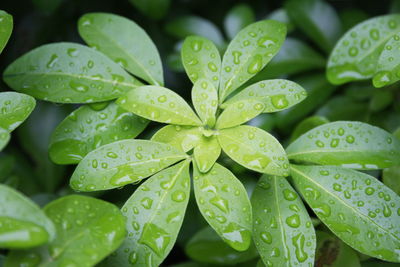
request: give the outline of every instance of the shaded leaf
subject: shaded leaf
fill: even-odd
[[[314,262],[314,256],[316,244],[316,237],[312,223],[307,211],[300,198],[284,177],[263,175],[260,179],[257,186],[254,191],[251,199],[254,214],[253,229],[253,235],[254,241],[261,257],[266,266],[312,266]]]
[[[81,17],[78,23],[78,29],[81,36],[90,46],[95,48],[106,55],[134,75],[143,79],[149,83],[155,85],[163,85],[163,73],[161,60],[157,49],[153,42],[144,30],[133,21],[117,15],[105,13],[89,13]]]
[[[285,151],[277,140],[270,134],[258,128],[250,126],[240,126],[232,128],[219,130],[218,140],[224,152],[235,161],[247,168],[258,172],[284,176],[288,176],[288,160]]]
[[[219,92],[220,102],[221,104],[227,96],[260,71],[272,58],[279,50],[283,43],[286,35],[286,28],[284,24],[280,22],[272,20],[265,20],[251,24],[239,32],[229,45],[223,57]]]
[[[140,11],[145,15],[153,19],[157,20],[162,18],[167,14],[170,4],[170,0],[129,0],[132,5],[133,5]]]
[[[10,139],[10,137],[11,137],[9,132],[1,128],[0,129],[0,151],[7,145]]]
[[[373,77],[373,85],[378,88],[392,84],[400,80],[400,57],[398,52],[400,49],[400,36],[395,33],[388,41],[384,46],[377,62],[375,73]]]
[[[321,125],[304,134],[291,144],[287,149],[289,159],[304,162],[326,165],[339,165],[345,167],[357,169],[373,169],[386,168],[391,166],[400,164],[400,141],[395,138],[389,133],[379,128],[361,122],[341,121]]]
[[[87,103],[104,101],[114,99],[141,84],[127,73],[116,63],[99,52],[93,49],[79,44],[71,43],[55,43],[42,46],[31,51],[19,58],[7,67],[3,75],[4,81],[13,89],[30,95],[42,100],[63,103]]]
[[[0,95],[0,127],[10,132],[16,128],[28,117],[35,107],[36,103],[35,99],[32,97],[24,94],[13,92],[2,92]]]
[[[233,39],[238,32],[242,29],[255,21],[255,15],[251,7],[247,4],[239,4],[234,6],[234,7],[230,9],[224,19],[224,28],[227,35],[229,39]]]
[[[162,128],[154,134],[151,140],[154,141],[168,144],[183,152],[187,152],[194,148],[202,138],[202,134],[200,128],[200,127],[183,126],[175,125],[167,125]]]
[[[79,163],[72,176],[70,182],[71,187],[75,190],[82,191],[93,191],[104,190],[121,187],[121,186],[139,181],[159,171],[180,160],[186,158],[186,154],[178,151],[167,144],[152,141],[142,140],[123,140],[102,146],[91,152]]]
[[[194,158],[197,166],[200,171],[204,173],[209,171],[213,166],[216,161],[219,157],[221,153],[221,148],[218,142],[218,140],[216,136],[209,136],[211,137],[202,136],[202,137],[197,144],[194,149]]]
[[[52,134],[49,149],[49,154],[52,160],[59,164],[76,164],[81,160],[91,151],[103,145],[124,139],[129,139],[134,138],[144,130],[148,123],[148,121],[129,112],[121,108],[113,102],[105,108],[97,111],[89,106],[83,106],[74,111],[65,118],[57,127]]]
[[[398,195],[400,195],[400,182],[399,184],[400,176],[400,166],[393,166],[393,167],[383,170],[382,175],[382,180],[384,184],[392,190]]]
[[[284,8],[280,8],[271,12],[266,18],[269,19],[279,21],[285,24],[287,28],[287,32],[291,32],[294,28],[294,26],[287,13],[285,9]]]
[[[384,260],[400,262],[400,255],[398,249],[400,242],[400,219],[398,212],[400,205],[400,197],[373,177],[353,170],[332,166],[302,166],[292,165],[291,174],[295,185],[297,189],[319,218],[332,232],[345,242],[362,253]]]
[[[198,115],[202,120],[204,124],[208,125],[209,127],[213,127],[216,119],[215,116],[218,106],[218,95],[216,87],[208,80],[204,79],[199,79],[194,85],[192,91],[192,101],[195,109]]]
[[[128,92],[125,96],[118,99],[116,103],[123,108],[145,118],[155,121],[172,124],[198,126],[202,124],[200,120],[183,98],[174,92],[166,88],[157,86],[142,86]]]
[[[0,10],[0,55],[6,45],[11,35],[13,28],[13,17],[9,14],[6,12],[2,10]]]

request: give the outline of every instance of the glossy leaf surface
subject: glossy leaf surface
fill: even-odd
[[[258,115],[263,112],[265,108],[265,104],[263,102],[260,98],[255,97],[253,98],[244,99],[231,103],[233,104],[227,104],[225,109],[218,118],[216,125],[216,129],[221,129],[228,128],[242,124],[254,118]]]
[[[105,190],[120,187],[124,185],[136,182],[152,175],[157,172],[182,159],[186,158],[186,154],[180,152],[169,145],[157,142],[144,140],[123,140],[102,146],[91,152],[80,162],[71,178],[70,184],[73,189],[80,191],[92,191]]]
[[[293,189],[284,177],[263,175],[260,179],[253,193],[251,201],[254,213],[253,232],[253,238],[262,259],[266,266],[312,266],[314,262],[314,256],[316,244],[316,237],[312,223],[307,211],[298,195]]]
[[[373,79],[373,85],[378,88],[392,84],[400,80],[400,56],[398,52],[400,49],[400,37],[398,34],[394,34],[388,41],[384,46],[378,60],[377,65]]]
[[[351,29],[338,41],[329,58],[327,69],[327,76],[330,82],[336,84],[341,84],[352,81],[370,78],[374,75],[377,63],[380,55],[387,41],[392,37],[397,34],[400,29],[400,15],[386,15],[369,19],[357,25]]]
[[[398,248],[400,244],[400,218],[399,214],[400,202],[400,197],[372,176],[352,170],[334,166],[302,166],[292,165],[291,173],[295,186],[309,205],[325,225],[342,240],[362,253],[370,256],[389,261],[400,262],[400,255]]]
[[[345,167],[357,169],[373,169],[386,168],[391,166],[400,164],[400,141],[382,129],[360,122],[353,122],[339,121],[322,125],[304,134],[291,144],[287,149],[289,159],[304,162],[326,165],[339,165]]]
[[[129,0],[130,4],[131,3],[140,11],[145,15],[153,19],[160,19],[164,17],[168,11],[170,4],[170,0]]]
[[[291,137],[290,138],[290,142],[294,141],[302,135],[316,127],[317,127],[324,124],[329,123],[329,120],[324,117],[320,116],[312,116],[305,119],[298,124],[292,133]]]
[[[218,88],[220,79],[219,74],[221,70],[221,60],[219,52],[215,45],[210,41],[204,37],[196,36],[190,36],[185,39],[182,45],[181,54],[182,63],[189,78],[193,84],[200,79],[206,79],[213,83],[216,91]]]
[[[253,244],[245,251],[239,251],[235,250],[225,243],[211,227],[206,227],[195,234],[190,240],[185,247],[185,251],[188,256],[194,260],[203,263],[198,266],[204,266],[204,263],[217,264],[218,266],[223,265],[227,265],[240,264],[257,257],[258,253]]]
[[[224,152],[235,161],[245,167],[258,172],[284,176],[288,176],[288,160],[285,151],[277,140],[270,134],[258,128],[250,126],[240,126],[221,130],[220,129],[218,137],[219,142]]]
[[[202,138],[201,128],[199,127],[184,126],[174,125],[167,125],[162,128],[154,134],[151,140],[154,141],[168,144],[183,152],[187,152],[194,148]]]
[[[400,176],[400,166],[394,166],[390,168],[388,168],[383,170],[382,175],[382,179],[383,183],[397,194],[400,195],[400,182],[399,184]]]
[[[123,108],[145,118],[155,121],[172,124],[183,125],[200,125],[202,124],[200,120],[183,98],[174,92],[166,88],[157,86],[143,86],[130,91],[124,96],[117,100],[117,104]]]
[[[220,87],[219,89],[220,103],[231,93],[261,70],[272,58],[279,50],[283,43],[286,35],[286,28],[284,24],[280,22],[271,20],[266,20],[251,24],[239,32],[229,45],[223,57],[222,64]]]
[[[209,171],[213,166],[219,157],[221,153],[221,148],[218,142],[218,140],[216,136],[209,136],[211,137],[202,136],[198,143],[194,149],[194,158],[197,166],[200,171],[204,173]]]
[[[121,247],[118,250],[109,260],[113,266],[159,266],[168,254],[174,245],[183,220],[190,193],[190,184],[189,165],[190,161],[187,160],[177,164],[154,175],[141,185],[122,207],[122,212],[127,219],[126,226],[128,231],[128,235]]]
[[[251,243],[252,223],[252,214],[251,205],[246,190],[240,181],[226,168],[216,163],[208,173],[201,173],[195,166],[194,171],[193,179],[195,195],[197,204],[203,216],[211,226],[225,242],[238,251],[244,251],[248,249]]]
[[[42,100],[63,103],[84,103],[99,102],[113,99],[118,97],[131,89],[136,88],[140,83],[127,73],[116,63],[104,55],[91,48],[79,44],[71,43],[55,43],[42,46],[31,51],[19,58],[7,67],[3,75],[4,81],[13,89],[30,95]]]
[[[115,250],[121,244],[124,239],[126,234],[124,217],[116,206],[104,201],[89,197],[77,195],[70,195],[53,201],[43,209],[47,215],[55,223],[57,232],[57,238],[46,246],[28,251],[20,251],[16,250],[11,252],[6,261],[5,267],[20,266],[25,266],[29,263],[34,266],[77,266],[88,267],[93,266]]]
[[[35,99],[32,97],[24,94],[13,92],[2,92],[0,95],[0,128],[10,132],[16,128],[28,117],[35,107],[36,103]]]
[[[291,20],[322,49],[326,52],[329,52],[333,47],[341,33],[341,26],[339,18],[335,11],[326,1],[320,0],[291,0],[286,3],[285,8]]]
[[[203,123],[211,127],[213,127],[215,123],[215,116],[218,106],[218,97],[217,88],[208,80],[203,79],[199,79],[194,85],[192,91],[192,101],[195,109],[198,115],[202,119]]]
[[[2,226],[0,229],[0,247],[16,249],[29,248],[41,245],[55,238],[55,228],[52,222],[36,204],[22,194],[11,188],[5,185],[0,184],[0,225]]]
[[[238,32],[242,29],[255,21],[255,15],[252,9],[249,5],[245,4],[238,4],[229,10],[225,18],[224,19],[224,25],[225,31],[229,39],[233,39]]]
[[[0,10],[0,55],[6,45],[11,35],[13,28],[13,17],[9,14],[6,12],[2,10]]]
[[[70,114],[57,126],[52,135],[50,143],[49,152],[51,159],[58,164],[74,164],[78,163],[91,151],[103,145],[124,139],[129,139],[134,138],[144,130],[148,123],[148,121],[129,112],[121,108],[113,102],[103,109],[97,110],[89,106],[83,106],[74,111]]]
[[[239,101],[246,100],[255,100],[260,101],[264,104],[263,112],[270,113],[275,112],[289,108],[294,105],[302,101],[306,98],[307,94],[305,90],[298,84],[288,80],[278,79],[270,80],[261,81],[250,86],[244,89],[236,95],[224,103],[222,107]]]
[[[7,145],[10,139],[10,137],[11,137],[9,132],[1,128],[0,129],[0,151]]]
[[[78,24],[78,29],[81,36],[90,46],[95,48],[106,55],[134,75],[143,79],[149,83],[155,85],[163,85],[163,74],[161,60],[157,49],[153,42],[144,30],[133,21],[117,15],[105,13],[89,13],[81,17]]]

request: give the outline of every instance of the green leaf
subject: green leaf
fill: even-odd
[[[336,87],[330,84],[326,79],[324,75],[318,73],[309,75],[296,79],[296,83],[300,84],[305,89],[307,93],[307,97],[300,103],[294,106],[289,109],[283,111],[276,114],[277,125],[281,131],[288,132],[290,133],[291,129],[303,118],[314,111],[317,107],[326,102],[330,95],[335,91]]]
[[[0,55],[6,45],[11,35],[13,28],[13,17],[9,14],[6,12],[2,10],[0,10]]]
[[[400,80],[400,57],[398,53],[400,49],[400,35],[393,35],[389,40],[384,46],[377,62],[375,73],[373,79],[373,85],[378,88],[392,84]]]
[[[392,190],[398,195],[400,195],[400,185],[399,181],[400,173],[400,166],[393,166],[393,167],[383,170],[382,175],[382,180],[384,184]]]
[[[333,235],[320,231],[316,231],[317,237],[316,259],[316,263],[321,266],[342,267],[360,267],[360,260],[357,254],[354,250],[339,239]]]
[[[251,243],[252,221],[252,214],[251,205],[246,190],[241,182],[226,168],[216,163],[208,173],[201,173],[196,166],[194,170],[193,178],[194,190],[197,204],[203,216],[209,224],[227,244],[238,251],[244,251],[248,249]]]
[[[221,129],[228,128],[242,124],[254,118],[263,112],[266,107],[262,98],[260,97],[253,97],[255,98],[242,99],[235,101],[231,104],[227,104],[225,109],[218,118],[216,125],[216,129]]]
[[[216,264],[219,266],[222,265],[231,265],[243,263],[249,260],[256,258],[258,254],[252,242],[248,250],[240,252],[232,248],[221,239],[211,227],[206,227],[195,234],[192,238],[187,244],[185,248],[185,252],[189,257],[197,262],[203,263],[201,266],[204,266],[204,263]]]
[[[353,121],[365,121],[368,115],[366,111],[368,108],[368,103],[355,100],[345,95],[338,95],[332,97],[321,107],[315,112],[316,115],[323,116],[332,121],[344,120]]]
[[[287,32],[289,33],[290,32],[294,29],[294,26],[287,13],[285,9],[283,8],[278,8],[270,13],[266,18],[267,19],[275,20],[281,22],[285,24],[287,28]]]
[[[72,176],[70,182],[71,187],[75,190],[84,191],[93,191],[104,190],[121,187],[121,186],[139,181],[165,168],[174,163],[187,157],[184,153],[178,151],[167,144],[144,140],[123,140],[102,146],[97,149],[92,151],[79,163]]]
[[[291,174],[295,185],[297,189],[319,218],[333,233],[346,243],[362,253],[384,260],[400,262],[400,253],[398,249],[400,245],[400,218],[398,214],[400,207],[400,197],[373,177],[353,170],[332,166],[302,166],[292,165]]]
[[[253,238],[262,259],[266,266],[312,266],[314,263],[314,256],[316,244],[316,238],[312,222],[300,198],[284,177],[264,175],[260,179],[257,186],[254,191],[251,200],[254,214],[253,229]]]
[[[183,65],[188,76],[192,83],[196,83],[200,79],[207,79],[212,83],[217,91],[219,84],[221,64],[221,60],[220,55],[218,50],[212,42],[207,39],[203,37],[197,36],[190,36],[185,39],[182,45],[181,52],[181,57]]]
[[[222,106],[223,108],[227,105],[240,101],[245,100],[255,100],[259,101],[263,103],[264,107],[262,112],[270,113],[275,112],[289,108],[294,105],[304,100],[307,96],[307,92],[299,85],[293,82],[288,80],[278,79],[270,80],[261,81],[250,86],[244,89],[233,97],[225,102]]]
[[[197,145],[195,146],[194,151],[194,158],[197,166],[200,172],[205,173],[209,171],[213,166],[216,161],[219,157],[221,153],[221,147],[218,142],[218,140],[216,136],[209,136],[211,137],[202,136]]]
[[[317,127],[324,124],[329,123],[329,120],[324,117],[320,116],[312,116],[305,119],[298,124],[292,133],[292,134],[290,138],[290,144],[302,135],[316,127]]]
[[[187,152],[194,148],[202,138],[202,134],[199,127],[184,126],[174,125],[167,125],[162,128],[154,134],[151,140],[154,141],[168,144],[183,152]]]
[[[142,86],[128,92],[125,96],[119,98],[116,103],[123,108],[140,116],[155,121],[165,123],[181,125],[196,126],[202,125],[200,120],[183,98],[174,92],[166,88],[157,86]]]
[[[258,128],[250,126],[239,126],[234,128],[224,129],[219,131],[218,140],[224,152],[235,161],[247,168],[258,172],[284,176],[288,176],[288,160],[285,151],[277,140],[270,134]]]
[[[32,97],[27,95],[14,92],[2,92],[0,95],[0,127],[10,132],[16,128],[28,117],[35,107],[36,103],[35,99]]]
[[[144,30],[133,21],[117,15],[105,13],[89,13],[81,17],[78,23],[78,29],[81,36],[87,44],[103,53],[134,75],[154,85],[163,85],[163,73],[161,60],[157,49],[153,42]]]
[[[383,110],[390,106],[393,102],[395,100],[392,92],[388,90],[383,90],[379,89],[381,90],[375,90],[370,100],[369,107],[370,110],[374,112],[378,112]]]
[[[322,0],[290,0],[285,4],[285,8],[291,20],[311,39],[322,49],[326,52],[329,52],[333,47],[341,34],[341,25],[340,20],[335,10],[326,2]]]
[[[90,267],[99,262],[109,254],[118,248],[123,241],[126,233],[125,226],[125,220],[118,208],[112,204],[101,200],[89,197],[77,195],[70,195],[56,200],[48,204],[44,209],[45,213],[55,223],[57,232],[57,238],[46,246],[27,251],[19,250],[12,251],[7,258],[5,267],[22,266],[39,266],[43,267],[52,266],[73,266]]]
[[[170,4],[170,0],[129,0],[129,2],[133,5],[141,12],[145,15],[153,19],[157,20],[162,18],[167,14]]]
[[[372,18],[357,25],[351,29],[338,41],[329,58],[327,68],[327,76],[329,81],[334,84],[341,84],[352,81],[372,78],[375,72],[379,57],[387,41],[399,32],[400,28],[400,15],[386,15]]]
[[[29,199],[17,191],[7,186],[0,184],[0,225],[2,226],[0,230],[0,247],[18,249],[35,247],[46,243],[55,238],[55,229],[53,224],[40,209],[40,208]]]
[[[216,119],[215,116],[218,106],[218,95],[216,87],[209,80],[203,79],[199,79],[194,84],[192,91],[192,101],[195,109],[197,113],[205,125],[206,123],[209,127],[213,127]]]
[[[286,28],[284,24],[280,22],[272,20],[265,20],[251,24],[239,32],[229,45],[224,55],[222,62],[221,78],[219,91],[220,103],[231,93],[248,80],[264,68],[264,67],[279,50],[283,43],[286,35]]]
[[[129,112],[121,108],[113,102],[105,108],[101,110],[96,110],[89,106],[83,106],[74,111],[63,120],[57,127],[52,134],[49,149],[49,154],[52,160],[58,164],[76,164],[81,160],[91,151],[103,145],[111,143],[120,140],[134,138],[144,130],[148,123],[148,121]]]
[[[63,0],[32,0],[31,2],[34,4],[35,8],[42,12],[46,15],[52,15],[60,6],[63,2]]]
[[[385,168],[396,165],[400,165],[400,141],[387,132],[379,128],[361,122],[341,121],[321,125],[304,134],[291,144],[287,149],[288,157],[292,160],[310,163],[326,165],[337,165],[350,168],[367,170],[368,169],[376,169]]]
[[[339,14],[342,25],[342,30],[346,31],[353,27],[357,24],[362,22],[366,20],[371,16],[363,10],[354,7],[352,8],[346,8],[342,10],[341,10]]]
[[[242,29],[255,21],[255,15],[251,7],[247,4],[238,4],[229,10],[225,18],[224,19],[224,28],[228,38],[233,39],[238,32]]]
[[[116,63],[99,52],[91,48],[81,45],[73,43],[55,43],[42,46],[31,51],[19,58],[7,67],[3,75],[4,81],[13,89],[33,96],[39,99],[53,102],[66,103],[84,103],[99,102],[109,100],[116,98],[130,90],[137,87],[140,83],[127,73]]]
[[[9,132],[1,128],[0,129],[0,151],[7,145],[10,139],[10,137],[11,137]]]
[[[287,38],[283,44],[280,50],[274,58],[270,62],[266,67],[262,69],[259,73],[252,78],[249,82],[257,82],[263,80],[269,79],[273,79],[280,76],[284,76],[291,75],[315,69],[322,69],[325,67],[326,61],[322,56],[302,41],[292,38]]]
[[[127,201],[122,208],[123,213],[127,219],[126,226],[128,231],[128,235],[124,242],[117,252],[108,259],[113,266],[159,266],[169,253],[173,247],[182,223],[189,198],[190,192],[190,182],[189,165],[190,161],[187,160],[168,168],[153,176],[143,183]]]

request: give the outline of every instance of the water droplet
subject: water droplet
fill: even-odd
[[[283,194],[284,194],[284,198],[287,200],[292,201],[296,199],[297,198],[297,194],[291,190],[287,189],[284,189]]]
[[[299,262],[303,262],[308,258],[308,254],[304,251],[304,247],[305,239],[304,235],[300,233],[292,238],[292,243],[295,247],[295,253],[296,257]]]
[[[163,257],[165,251],[171,240],[171,235],[163,229],[152,223],[146,223],[144,227],[143,226],[143,231],[141,236],[139,240],[139,243],[145,244],[147,246],[155,252],[158,256]],[[151,266],[153,265],[148,265]]]
[[[289,103],[285,95],[281,94],[282,95],[273,95],[271,98],[271,102],[272,104],[275,108],[280,109],[286,108],[289,104]]]
[[[58,55],[54,54],[53,54],[46,65],[48,69],[49,68],[53,68],[56,63],[57,62],[59,58],[58,59]]]
[[[161,95],[163,96],[159,96],[158,99],[159,102],[162,103],[166,102],[167,98],[165,95]]]
[[[263,65],[262,58],[262,56],[260,55],[256,55],[249,64],[247,70],[249,74],[254,74],[258,73],[261,69]]]
[[[146,209],[150,209],[152,206],[153,200],[148,197],[146,197],[141,200],[141,205]]]
[[[298,214],[295,214],[286,218],[286,222],[290,227],[294,228],[298,228],[300,225],[300,218]]]
[[[350,143],[350,144],[354,143],[355,139],[354,137],[355,136],[349,135],[347,136],[346,137],[346,142]]]
[[[365,190],[365,193],[368,195],[372,195],[375,191],[375,189],[371,187],[367,187]]]
[[[211,199],[210,198],[210,203],[217,207],[219,209],[223,212],[228,213],[229,211],[229,205],[227,200],[220,197],[220,196],[216,196]]]
[[[239,51],[234,51],[233,50],[232,55],[234,58],[233,62],[235,63],[233,64],[240,64],[240,56],[243,54]]]
[[[218,71],[218,69],[216,65],[214,63],[210,62],[209,64],[208,62],[208,67],[211,71],[216,72]]]
[[[186,195],[185,192],[181,191],[182,190],[179,190],[175,191],[172,195],[172,200],[176,202],[181,202],[185,200],[186,199]]]
[[[203,42],[198,40],[195,40],[191,42],[191,47],[193,50],[193,51],[197,52],[201,50],[202,48]]]
[[[74,90],[78,92],[86,92],[90,89],[89,88],[87,85],[79,83],[73,80],[71,80],[69,84],[70,87]]]

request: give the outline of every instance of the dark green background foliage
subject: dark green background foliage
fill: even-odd
[[[212,1],[192,0],[1,0],[0,5],[0,150],[0,267],[30,266],[169,266],[173,267],[226,266],[329,266],[352,267],[400,266],[400,5],[400,0],[251,0],[247,1],[219,0]]]

